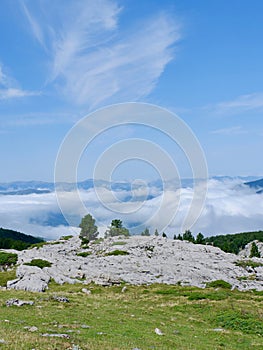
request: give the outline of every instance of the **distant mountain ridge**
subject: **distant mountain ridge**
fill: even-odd
[[[0,183],[0,195],[17,195],[40,194],[47,194],[55,191],[55,185],[53,182],[35,181],[14,181],[16,182],[4,183]],[[143,187],[140,183],[132,183],[128,181],[113,181],[111,182],[103,180],[99,180],[87,179],[88,180],[81,181],[77,183],[77,188],[83,190],[88,190],[97,187],[102,187],[116,191],[132,191],[132,190]],[[263,179],[258,180],[258,178],[253,176],[243,177],[217,176],[209,178],[220,181],[241,179],[247,185],[254,188],[258,188],[263,190]],[[181,187],[193,187],[194,180],[191,178],[184,178],[178,179],[171,180],[166,183],[166,188],[171,186],[180,188]],[[56,187],[64,191],[73,191],[76,187],[75,183],[65,183],[58,183]],[[164,185],[161,179],[149,181],[147,185],[150,187],[154,187],[163,190]]]
[[[248,186],[251,188],[256,189],[259,194],[263,193],[263,178],[258,180],[247,182],[244,184]]]

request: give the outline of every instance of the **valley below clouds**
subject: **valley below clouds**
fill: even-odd
[[[192,201],[194,189],[190,181],[182,181],[181,187],[172,182],[168,183],[165,187],[158,181],[147,184],[139,184],[132,186],[128,183],[115,183],[111,184],[99,183],[95,186],[91,185],[86,188],[79,186],[79,195],[86,209],[90,213],[94,216],[101,235],[106,230],[112,219],[118,218],[122,220],[124,225],[130,229],[131,233],[139,233],[147,226],[152,234],[156,228],[162,233],[164,229],[166,233],[170,237],[181,232],[183,222],[189,210]],[[0,221],[2,227],[20,231],[24,233],[42,237],[46,239],[54,239],[66,234],[75,234],[79,233],[78,224],[84,214],[70,197],[74,194],[69,185],[68,190],[60,194],[64,195],[67,200],[63,210],[68,222],[64,217],[59,207],[56,193],[51,184],[39,183],[34,183],[34,190],[31,183],[24,183],[20,186],[13,184],[6,185],[0,196]],[[258,230],[262,229],[263,223],[263,193],[244,184],[244,178],[225,178],[209,178],[207,186],[207,196],[200,216],[193,226],[189,227],[194,234],[201,232],[206,236],[239,232]],[[158,211],[162,205],[162,210]]]

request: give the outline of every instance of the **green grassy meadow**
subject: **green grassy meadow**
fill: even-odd
[[[91,291],[91,295],[87,295],[82,292],[83,285],[65,285],[61,286],[51,283],[49,290],[44,293],[33,293],[17,291],[0,291],[0,339],[5,340],[6,344],[0,344],[0,348],[13,349],[91,349],[149,349],[192,349],[196,350],[203,349],[209,350],[230,349],[234,350],[263,349],[263,292],[242,292],[211,288],[203,289],[188,287],[160,285],[142,286],[127,286],[126,292],[121,291],[123,286],[103,287],[92,285],[87,286]],[[33,306],[26,305],[21,307],[14,306],[8,307],[4,303],[11,298],[16,298],[35,301]],[[60,334],[68,334],[69,339],[41,336],[45,333]],[[64,296],[69,299],[70,303],[62,303],[53,299],[54,296]],[[30,332],[26,327],[38,327],[35,332]],[[155,334],[155,328],[159,328],[164,335]]]

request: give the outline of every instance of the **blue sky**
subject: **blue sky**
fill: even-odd
[[[122,1],[100,0],[96,1],[2,0],[0,6],[0,140],[1,164],[0,181],[27,180],[52,180],[57,151],[65,135],[78,120],[96,109],[114,103],[133,101],[153,103],[177,113],[192,129],[198,138],[206,154],[210,175],[263,175],[261,155],[263,147],[263,66],[263,23],[262,19],[263,2],[259,0],[226,1],[194,0],[183,1],[131,0]],[[113,143],[130,133],[123,131],[116,137],[113,132],[107,136]],[[80,178],[90,177],[89,165],[82,165]],[[132,131],[132,136],[150,137],[147,130]],[[171,155],[174,151],[171,145],[160,138],[160,143]],[[190,176],[187,166],[181,172],[182,176]],[[128,175],[131,171],[129,167],[121,172],[121,176]],[[97,145],[97,153],[101,152],[102,146]],[[89,153],[82,161],[88,163]]]

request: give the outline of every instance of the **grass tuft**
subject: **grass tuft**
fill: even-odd
[[[16,269],[13,269],[5,271],[0,271],[0,286],[2,287],[6,287],[8,281],[13,280],[16,278]]]
[[[125,255],[129,255],[129,252],[121,250],[116,250],[112,251],[108,253],[105,254],[105,256],[114,256]]]

